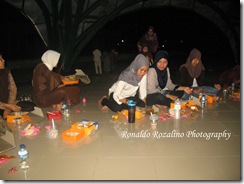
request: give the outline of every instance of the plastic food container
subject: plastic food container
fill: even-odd
[[[94,130],[95,132],[98,128],[98,122],[91,121],[87,120],[82,120],[79,122],[77,122],[71,125],[72,128],[80,130],[83,130],[86,136],[87,134],[87,136],[90,135]]]
[[[135,119],[139,119],[144,117],[146,115],[141,111],[136,111],[135,114]],[[123,115],[128,116],[128,110],[123,110],[122,113]]]
[[[58,120],[62,119],[62,113],[59,111],[52,111],[50,112],[46,112],[48,119],[51,120],[51,119]]]
[[[214,95],[208,95],[207,99],[207,103],[212,103],[216,102],[216,96]]]
[[[69,80],[62,79],[63,84],[68,85],[78,84],[79,83],[79,79],[74,75],[69,75],[71,76],[67,76],[67,78],[71,79]]]
[[[19,123],[23,123],[27,121],[32,122],[33,122],[31,118],[27,115],[20,112],[18,113],[12,113],[9,115],[7,115],[7,122],[10,123],[17,123],[16,120],[17,120],[17,118]]]
[[[65,140],[74,142],[79,140],[85,136],[85,133],[83,129],[81,129],[71,128],[67,130],[62,133],[62,139]]]
[[[181,103],[181,109],[186,109],[186,103]],[[173,109],[174,109],[174,103],[170,103],[170,108]]]

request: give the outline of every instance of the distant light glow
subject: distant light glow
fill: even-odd
[[[122,38],[121,42],[123,43],[124,41]]]

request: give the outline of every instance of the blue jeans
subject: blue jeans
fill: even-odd
[[[218,90],[216,88],[209,86],[200,86],[197,88],[201,88],[203,93],[206,93],[210,95],[217,95],[218,94]]]
[[[201,88],[203,93],[205,93],[209,95],[217,95],[218,97],[218,92],[219,92],[216,88],[209,86],[201,86],[197,87],[193,87],[193,89],[196,89]],[[195,93],[193,93],[190,95],[186,93],[184,93],[184,96],[183,94],[182,99],[187,100],[189,99],[191,95],[198,98],[199,96],[199,94]]]

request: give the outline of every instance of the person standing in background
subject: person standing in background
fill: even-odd
[[[142,45],[143,43],[147,44],[148,48],[150,53],[154,56],[157,51],[158,47],[158,40],[157,35],[153,26],[149,26],[146,33],[144,34],[138,42],[137,44],[138,50],[140,53],[142,50]]]
[[[102,69],[101,56],[102,56],[101,52],[97,47],[93,52],[93,58],[95,69],[96,74],[102,74]]]
[[[5,119],[6,119],[9,114],[13,111],[15,111],[16,112],[21,110],[21,107],[16,105],[17,88],[14,80],[10,70],[9,69],[5,67],[5,61],[3,58],[1,52],[0,55],[0,116],[2,116],[4,120]]]
[[[113,73],[116,69],[116,62],[118,57],[118,53],[115,48],[112,48],[110,52],[111,62],[111,70]]]
[[[111,63],[111,58],[109,52],[110,51],[104,50],[102,54],[102,62],[103,66],[102,64],[103,68],[103,72],[105,73],[109,73],[111,70],[111,65],[110,67]]]
[[[142,45],[141,43],[142,50],[141,48],[141,52],[138,53],[140,53],[147,57],[149,61],[151,67],[153,64],[153,57],[151,53],[152,52],[149,52],[147,44],[143,43]]]

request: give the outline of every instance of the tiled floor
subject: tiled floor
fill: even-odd
[[[0,165],[0,179],[5,180],[240,180],[241,176],[241,129],[240,102],[236,102],[229,100],[225,103],[220,102],[213,105],[209,105],[204,113],[198,112],[194,113],[195,117],[181,118],[178,122],[173,119],[163,120],[159,120],[156,129],[152,129],[148,115],[132,124],[128,124],[126,120],[123,116],[119,116],[119,120],[113,120],[112,116],[117,114],[110,111],[104,113],[98,109],[97,102],[100,97],[107,94],[108,89],[119,75],[108,75],[92,76],[92,84],[81,86],[82,93],[81,96],[87,99],[86,105],[80,104],[71,108],[71,112],[70,121],[60,120],[55,121],[58,128],[59,134],[58,138],[52,140],[47,138],[46,133],[45,126],[52,123],[46,119],[45,111],[53,109],[43,109],[45,117],[41,118],[35,115],[29,114],[35,122],[41,127],[41,131],[37,136],[29,137],[20,137],[15,125],[11,126],[13,130],[16,144],[16,148],[6,152],[4,154],[17,156],[16,158],[10,160],[6,163]],[[87,119],[99,122],[99,128],[95,133],[76,142],[70,142],[62,140],[61,133],[65,130],[71,127],[69,125],[83,119]],[[26,144],[29,152],[30,169],[25,173],[18,169],[19,160],[17,154],[18,146],[22,143]],[[18,170],[15,174],[8,174],[8,170],[16,165]],[[218,133],[223,133],[221,137],[214,137]],[[179,133],[182,137],[176,137],[175,131]],[[208,139],[206,135],[214,134]],[[228,140],[227,133],[231,134]]]

